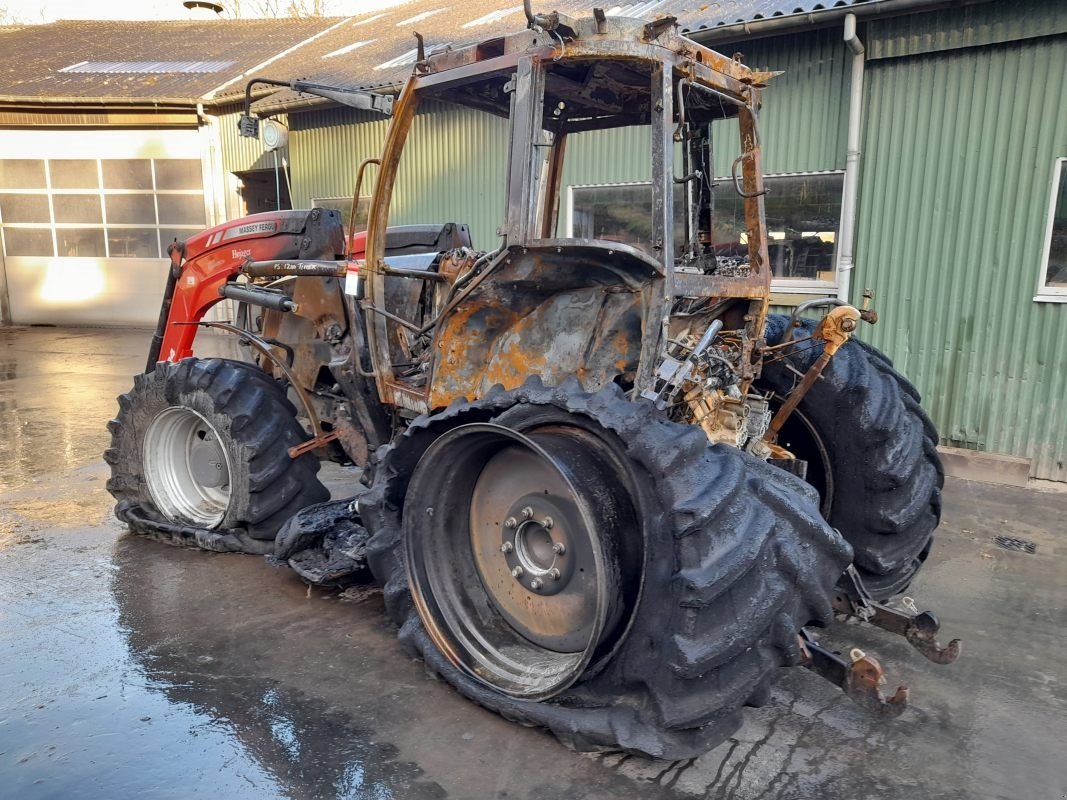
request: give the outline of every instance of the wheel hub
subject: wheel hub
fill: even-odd
[[[154,418],[146,430],[142,447],[145,480],[154,504],[163,515],[169,519],[209,528],[216,527],[223,519],[230,503],[231,467],[228,454],[212,424],[200,413],[188,407],[173,406],[165,409]]]
[[[193,477],[203,486],[209,488],[217,488],[228,484],[229,480],[228,471],[224,455],[219,444],[208,431],[200,431],[205,434],[205,438],[195,440],[190,449],[189,458],[190,469]]]
[[[504,519],[500,549],[506,564],[514,579],[532,591],[545,596],[553,595],[567,588],[573,576],[575,560],[568,549],[567,525],[557,523],[552,511],[559,515],[559,511],[549,507],[540,497],[532,496],[527,505],[524,497],[518,504],[517,515],[511,514]]]

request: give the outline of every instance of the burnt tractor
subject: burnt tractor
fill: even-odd
[[[758,117],[762,87],[773,77],[681,37],[672,22],[531,13],[526,30],[461,49],[422,53],[398,97],[293,81],[254,80],[326,97],[335,102],[392,116],[383,151],[359,167],[348,232],[337,210],[278,211],[229,222],[172,245],[170,278],[146,369],[120,399],[107,456],[118,516],[135,532],[182,545],[273,556],[315,583],[341,583],[370,571],[405,644],[462,694],[512,720],[545,727],[576,749],[614,748],[668,758],[690,757],[718,744],[739,725],[743,706],[766,703],[776,667],[804,664],[880,714],[896,715],[906,707],[906,689],[886,697],[878,661],[857,651],[847,657],[820,646],[810,631],[844,615],[900,634],[935,663],[954,661],[960,644],[939,645],[937,618],[899,599],[928,555],[940,512],[943,474],[935,447],[938,437],[913,388],[885,356],[852,335],[876,314],[833,299],[808,303],[791,318],[769,314],[770,278]],[[416,113],[430,103],[458,105],[507,120],[508,163],[498,247],[476,250],[466,224],[390,225],[391,201]],[[628,240],[594,229],[583,238],[561,234],[560,198],[568,141],[625,125],[648,129],[651,181],[647,206],[633,210],[641,232]],[[719,187],[743,200],[745,254],[716,249],[710,134],[732,119],[739,133],[732,178]],[[363,484],[333,503],[317,475],[322,458],[361,466]],[[232,333],[248,349],[246,359],[196,358],[194,340],[204,326]],[[365,233],[353,229],[367,165],[377,167]],[[205,321],[207,310],[226,297],[236,305],[231,322]],[[247,103],[242,132],[254,136],[258,122]],[[801,314],[822,307],[817,322]]]

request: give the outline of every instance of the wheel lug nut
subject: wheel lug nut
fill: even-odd
[[[511,553],[514,549],[513,544],[509,541],[505,541],[500,547],[501,552],[506,554]]]
[[[553,580],[559,580],[561,576],[560,570],[556,568],[551,568],[548,573]]]
[[[520,566],[516,566],[512,569],[511,574],[516,578],[520,578],[523,576],[524,572],[523,568]]]
[[[530,584],[531,589],[535,590],[540,590],[543,585],[542,581],[538,578],[534,578]]]
[[[505,528],[513,529],[518,525],[517,521],[515,517],[508,517],[504,523]]]
[[[552,529],[554,525],[554,521],[550,516],[546,516],[541,522],[541,526],[547,529]]]
[[[561,542],[555,542],[552,547],[554,553],[558,555],[563,555],[566,551],[565,545]]]
[[[534,513],[531,507],[527,506],[522,509],[521,513],[524,520],[532,519]]]

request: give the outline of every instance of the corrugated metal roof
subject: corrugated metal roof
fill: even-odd
[[[10,98],[129,98],[203,100],[208,103],[231,102],[243,93],[243,76],[249,71],[281,78],[301,78],[368,88],[397,86],[410,71],[414,31],[423,35],[428,49],[465,46],[521,28],[525,23],[520,4],[501,7],[501,0],[466,0],[445,5],[439,0],[413,0],[394,7],[353,17],[162,22],[74,21],[0,29],[0,97]],[[608,15],[649,19],[675,16],[683,34],[727,28],[737,23],[798,16],[798,23],[806,24],[810,16],[843,8],[880,7],[880,0],[641,0],[611,4],[603,0],[534,0],[535,9],[584,16],[601,6]],[[193,45],[200,62],[160,62],[157,56]],[[912,0],[910,9],[939,5],[938,0]],[[232,64],[214,71],[204,65],[226,61]],[[86,63],[99,65],[91,71],[72,68]],[[150,69],[147,64],[163,64],[169,68]],[[230,81],[219,81],[220,73],[230,75]]]
[[[398,86],[409,74],[414,58],[414,31],[418,31],[424,38],[428,52],[444,46],[462,47],[524,28],[525,20],[519,3],[502,8],[501,0],[466,0],[445,5],[439,0],[413,0],[400,6],[352,18],[312,45],[271,65],[271,76],[303,78],[370,89]],[[608,16],[623,16],[649,20],[674,16],[682,32],[690,34],[747,22],[799,14],[806,15],[844,8],[878,4],[878,0],[790,0],[640,0],[620,3],[602,0],[533,0],[535,12],[557,11],[574,16],[591,16],[593,8],[603,8]],[[323,61],[324,55],[372,37],[374,41],[344,57]],[[283,105],[309,98],[283,92],[275,98]],[[938,0],[914,0],[913,7],[938,4]]]
[[[203,74],[216,73],[234,65],[234,60],[226,61],[83,61],[58,70],[61,73],[90,74],[169,74],[173,73],[190,74]]]
[[[61,21],[50,24],[0,28],[0,95],[8,102],[46,101],[53,98],[98,102],[104,99],[128,103],[140,98],[149,101],[185,101],[191,105],[221,84],[306,41],[342,20],[325,18],[296,19],[181,21]],[[195,57],[178,60],[175,55]]]
[[[811,14],[832,9],[863,5],[871,0],[833,0],[825,2],[805,2],[774,0],[720,0],[711,4],[706,12],[700,12],[700,7],[682,0],[666,3],[672,10],[665,12],[678,16],[679,20],[685,19],[688,24],[682,27],[689,31],[702,30],[758,20],[795,15]]]

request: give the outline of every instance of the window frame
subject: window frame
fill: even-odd
[[[834,281],[800,278],[776,278],[772,276],[771,285],[772,291],[787,294],[836,295],[839,285],[839,267],[840,253],[835,246],[833,264]],[[567,184],[566,189],[566,220],[565,233],[567,238],[574,238],[574,209],[573,190],[585,188],[642,186],[651,186],[651,181],[618,181],[614,182]],[[803,177],[831,175],[845,176],[845,169],[817,170],[791,172],[767,173],[763,178],[768,179],[788,177]],[[728,186],[734,180],[728,176],[714,178],[715,183]],[[838,229],[835,235],[839,235],[841,220],[839,215]],[[1067,302],[1066,292],[1062,301]],[[843,200],[843,181],[842,183],[842,202]]]
[[[1067,286],[1048,286],[1047,281],[1048,263],[1051,253],[1052,234],[1054,225],[1060,184],[1067,164],[1067,156],[1055,157],[1053,164],[1051,186],[1049,193],[1049,201],[1038,272],[1036,293],[1033,298],[1033,302],[1062,303],[1067,303]]]

